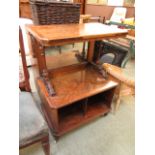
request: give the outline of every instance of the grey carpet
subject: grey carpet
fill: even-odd
[[[116,113],[117,114],[110,113],[105,117],[101,117],[92,122],[81,127],[63,136],[56,142],[52,135],[50,138],[51,150],[51,154],[54,155],[134,155],[134,127],[135,129],[134,120],[134,97],[129,96],[131,97],[125,97],[122,99],[120,107]],[[32,145],[32,146],[24,149],[20,151],[20,155],[44,155],[41,144]]]

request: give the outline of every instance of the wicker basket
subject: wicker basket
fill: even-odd
[[[58,2],[50,0],[30,0],[30,4],[32,12],[32,17],[34,24],[39,25],[59,24],[74,23],[79,23],[80,15],[80,5],[82,4],[78,3],[60,2]]]

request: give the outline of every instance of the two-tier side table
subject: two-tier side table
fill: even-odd
[[[58,137],[69,131],[82,125],[98,117],[106,114],[110,111],[112,99],[114,94],[114,91],[118,84],[112,80],[104,77],[92,61],[94,49],[94,44],[96,40],[100,40],[105,38],[125,36],[128,33],[127,30],[120,29],[116,27],[106,25],[99,23],[86,23],[84,24],[75,24],[53,25],[36,26],[34,25],[27,25],[26,28],[29,33],[31,37],[33,48],[37,58],[40,75],[40,78],[37,79],[37,83],[39,88],[40,95],[43,101],[43,110],[49,125],[54,135],[54,136]],[[86,40],[89,43],[87,55],[85,59],[80,59],[78,63],[71,65],[54,69],[47,68],[47,64],[45,56],[45,48],[47,47],[61,45],[78,42],[85,42]]]

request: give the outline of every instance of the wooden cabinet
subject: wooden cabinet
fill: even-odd
[[[29,0],[20,0],[19,3],[19,13],[20,17],[25,18],[27,18],[32,19],[31,10],[29,2]]]

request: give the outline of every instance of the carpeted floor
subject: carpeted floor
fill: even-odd
[[[79,128],[74,130],[63,136],[56,142],[51,134],[50,139],[51,155],[134,155],[135,147],[135,122],[134,112],[135,114],[134,107],[134,96],[122,97],[120,106],[118,110],[115,114],[111,113],[104,117],[101,117]],[[20,155],[45,155],[42,148],[41,143],[38,143],[24,149],[20,150]],[[31,87],[34,94],[36,91],[34,76],[37,71],[33,70],[33,67],[29,68],[30,72],[31,82]],[[126,68],[130,70],[134,74],[134,63],[133,59],[127,63]]]

